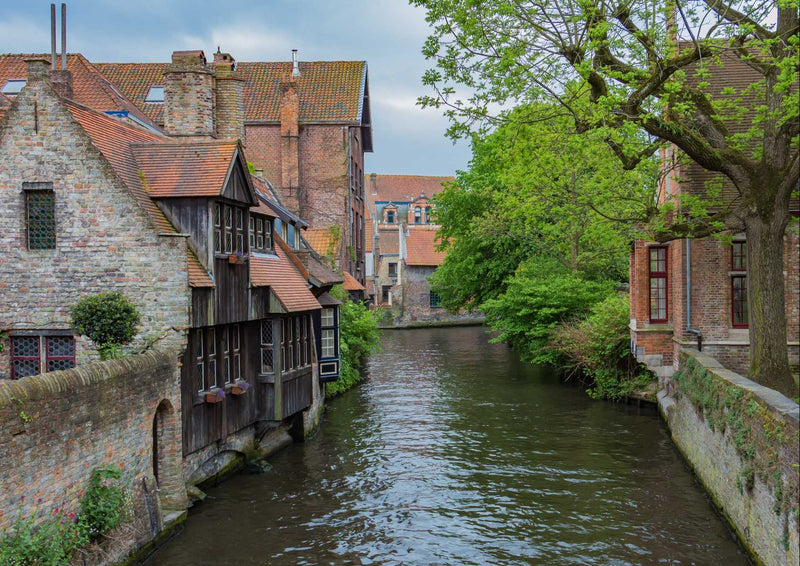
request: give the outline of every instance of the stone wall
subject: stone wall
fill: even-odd
[[[798,544],[800,528],[798,524],[798,440],[798,420],[800,413],[798,405],[782,395],[726,369],[716,359],[688,348],[680,353],[680,369],[659,394],[659,405],[675,442],[713,499],[757,561],[767,565],[797,564],[800,559]]]
[[[38,508],[38,517],[48,516],[57,507],[65,513],[77,512],[93,468],[116,466],[122,471],[124,485],[131,491],[134,514],[134,530],[130,532],[127,551],[146,543],[160,530],[169,513],[186,509],[186,495],[181,470],[180,382],[177,350],[154,352],[11,381],[0,381],[0,531],[8,529],[19,516],[27,518]],[[157,439],[157,456],[154,460],[154,435]]]
[[[394,314],[394,326],[414,326],[476,324],[483,322],[486,318],[480,313],[469,313],[465,311],[454,314],[443,308],[430,306],[430,285],[428,279],[433,273],[436,268],[432,266],[412,266],[402,265],[402,284],[394,287],[392,291],[392,310]]]

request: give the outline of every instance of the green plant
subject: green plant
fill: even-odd
[[[136,328],[142,318],[136,306],[119,291],[109,291],[81,298],[70,310],[72,325],[79,334],[87,336],[100,349],[101,359],[110,359],[121,356],[121,346],[130,342],[136,334]]]
[[[41,499],[31,515],[24,519],[20,513],[9,532],[0,535],[0,564],[7,566],[61,566],[69,563],[75,551],[101,535],[111,531],[127,518],[129,507],[128,493],[118,482],[121,476],[119,471],[113,467],[93,469],[89,486],[82,500],[79,514],[66,513],[60,508],[55,508],[51,514],[45,517],[39,515]]]

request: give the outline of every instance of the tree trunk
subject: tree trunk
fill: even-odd
[[[747,241],[747,281],[749,316],[750,362],[750,378],[759,383],[791,397],[796,396],[796,388],[789,368],[787,338],[787,324],[783,268],[784,233],[788,222],[788,210],[777,209],[767,218],[756,212],[745,217]]]

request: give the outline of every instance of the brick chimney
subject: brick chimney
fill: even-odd
[[[301,199],[299,184],[299,100],[297,92],[297,83],[294,71],[290,76],[285,78],[281,86],[280,117],[281,149],[281,196],[286,207],[295,214],[302,217],[300,209]]]
[[[27,76],[26,81],[26,86],[34,85],[49,78],[50,70],[50,62],[46,59],[39,57],[33,57],[24,59],[26,66],[26,72]]]
[[[195,51],[175,51],[172,55],[172,62],[164,73],[165,100],[164,117],[164,127],[166,135],[175,136],[198,136],[210,138],[215,135],[215,106],[214,77],[211,69],[207,64],[203,51]]]
[[[64,98],[72,100],[74,98],[73,85],[73,77],[71,71],[64,69],[60,70],[50,70],[50,76],[51,84],[58,95]]]
[[[236,70],[236,64],[234,58],[228,53],[223,53],[218,50],[214,55],[214,72],[216,92],[216,123],[217,137],[225,139],[237,139],[245,143],[244,111],[244,78],[240,71]]]

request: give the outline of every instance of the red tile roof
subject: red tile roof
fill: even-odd
[[[428,227],[415,227],[409,229],[405,240],[406,244],[407,254],[405,260],[405,264],[411,266],[436,266],[441,265],[446,254],[443,252],[436,251],[438,244],[435,240],[439,229]]]
[[[360,123],[362,119],[362,104],[367,70],[366,61],[300,62],[301,77],[296,80],[300,109],[299,122]],[[291,74],[291,62],[237,62],[236,68],[244,77],[245,120],[253,122],[276,122],[280,120],[279,114],[281,82]],[[163,103],[146,103],[145,99],[151,86],[164,84],[163,76],[168,63],[95,63],[98,69],[156,122],[163,123]]]
[[[379,240],[379,248],[380,254],[399,254],[399,229],[388,229],[378,228]]]
[[[368,174],[366,178],[366,189],[372,202],[380,201],[409,202],[423,194],[430,197],[444,190],[442,184],[454,181],[454,176],[425,176]]]
[[[275,245],[276,256],[252,256],[250,260],[250,272],[252,285],[261,287],[268,286],[275,295],[287,312],[296,312],[320,309],[319,303],[309,289],[308,284],[291,262],[286,253],[280,245]]]
[[[369,253],[373,252],[374,225],[371,221],[365,224],[365,252]]]
[[[303,236],[313,250],[324,257],[330,255],[337,256],[339,241],[334,239],[330,228],[308,228],[303,234]]]
[[[127,112],[135,118],[155,127],[151,119],[130,100],[121,94],[93,65],[80,54],[67,54],[67,69],[73,74],[73,99],[77,102],[91,108],[104,112]],[[35,57],[50,60],[50,54],[1,54],[0,59],[0,85],[5,84],[5,80],[27,78],[25,59]]]
[[[210,141],[208,142],[194,142],[134,144],[132,148],[136,160],[144,174],[144,188],[151,197],[219,196],[225,187],[225,183],[238,149],[237,142]]]
[[[195,254],[190,249],[187,254],[188,269],[189,283],[191,287],[201,287],[212,288],[216,286],[207,271],[203,268]]]
[[[344,282],[343,286],[346,291],[364,291],[365,287],[353,277],[350,273],[345,271],[343,274],[344,278]]]

